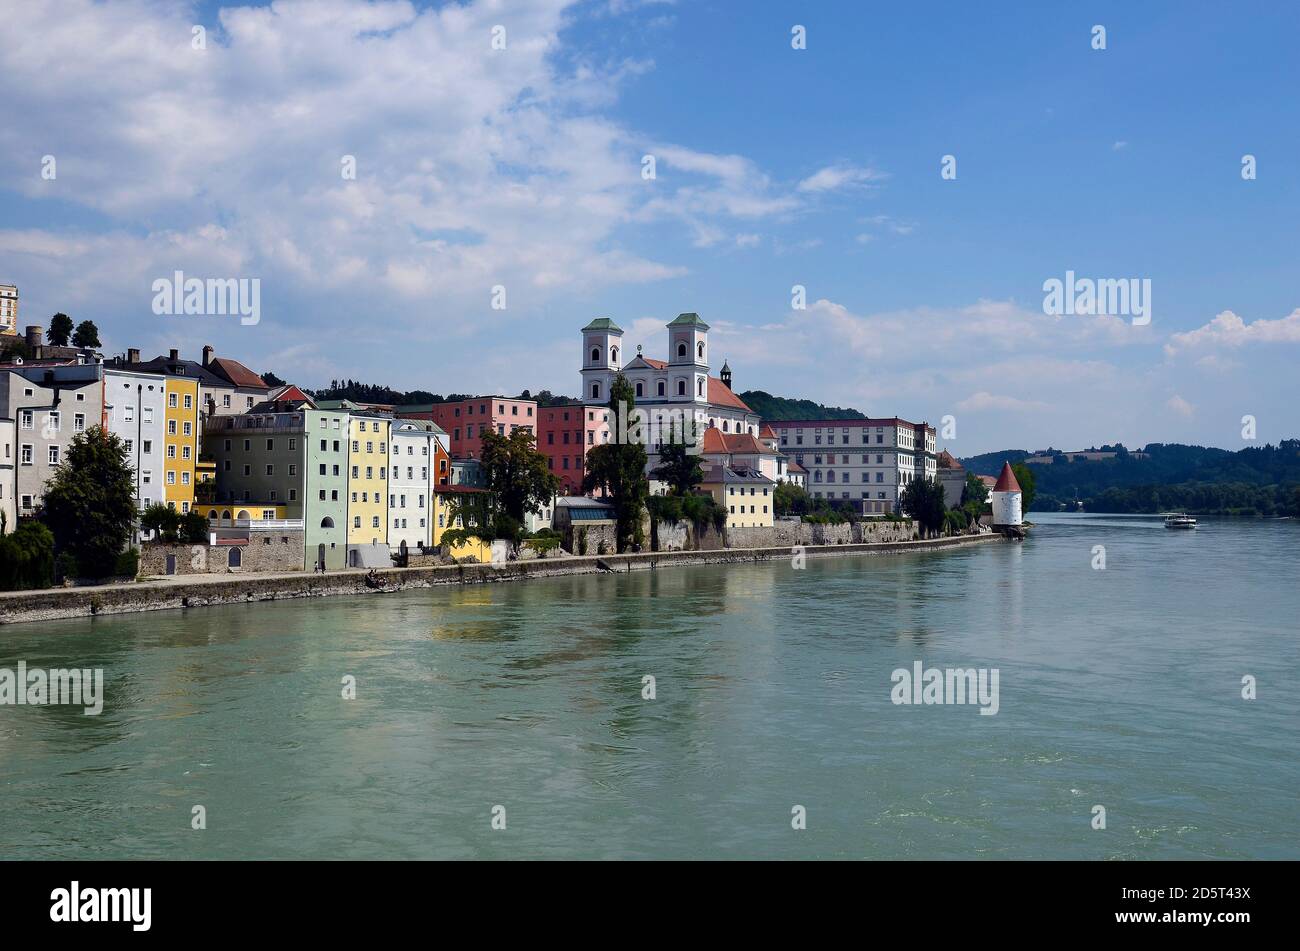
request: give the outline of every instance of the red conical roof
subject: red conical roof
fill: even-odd
[[[1021,492],[1021,488],[1008,461],[1004,465],[1000,474],[994,487],[994,492],[1004,492],[1008,491]]]

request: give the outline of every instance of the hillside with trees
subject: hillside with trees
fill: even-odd
[[[1237,451],[1179,444],[1148,444],[1138,457],[1121,445],[1102,448],[1117,451],[1115,458],[1092,461],[1070,458],[1056,451],[1052,463],[1028,465],[1035,475],[1038,496],[1032,509],[1039,511],[1081,508],[1093,512],[1138,513],[1184,510],[1194,514],[1274,517],[1300,514],[1300,440],[1293,439]],[[1031,453],[1019,449],[961,459],[969,471],[996,476],[1004,460],[1018,463]]]
[[[811,400],[779,397],[760,390],[751,390],[738,394],[747,405],[764,420],[837,419],[860,419],[867,418],[864,414],[853,408],[829,407]]]

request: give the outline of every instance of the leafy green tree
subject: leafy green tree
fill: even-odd
[[[942,485],[936,480],[917,478],[907,484],[900,495],[899,505],[902,512],[917,521],[929,535],[944,526],[946,510]]]
[[[49,529],[39,522],[25,521],[14,532],[0,536],[0,590],[27,590],[51,587],[53,583],[55,558],[54,553],[54,538]]]
[[[703,479],[703,471],[701,465],[702,456],[691,454],[684,442],[674,441],[662,446],[660,453],[660,464],[651,472],[656,478],[667,483],[671,494],[679,496],[691,495]]]
[[[779,515],[801,515],[809,511],[810,496],[803,488],[792,483],[783,481],[777,484],[774,491],[774,514]]]
[[[584,493],[600,488],[616,507],[618,547],[620,553],[633,544],[640,544],[644,541],[641,522],[649,492],[645,471],[647,460],[645,446],[633,439],[622,443],[612,442],[594,447],[587,455],[587,468],[583,484]],[[620,372],[610,388],[610,424],[615,432],[632,432],[635,397],[632,386]]]
[[[159,540],[167,542],[174,542],[178,540],[178,533],[180,526],[180,519],[178,513],[173,508],[161,503],[152,503],[140,515],[139,523],[141,530],[155,534]]]
[[[178,536],[185,542],[193,544],[205,544],[209,539],[210,526],[207,518],[196,509],[192,508],[189,512],[180,517],[178,524]]]
[[[1022,494],[1022,512],[1030,512],[1035,496],[1036,476],[1030,467],[1018,462],[1012,465],[1012,470],[1021,488]]]
[[[46,333],[47,342],[54,346],[67,346],[73,331],[73,322],[69,316],[61,312],[54,314],[51,318],[49,327]]]
[[[72,338],[72,345],[79,348],[94,348],[102,346],[96,325],[91,320],[86,320],[78,324]]]
[[[495,510],[507,518],[498,520],[497,527],[503,537],[511,537],[517,542],[522,536],[522,525],[527,513],[537,511],[551,503],[559,487],[559,481],[548,468],[546,456],[535,448],[533,433],[520,427],[508,436],[484,431],[481,440],[481,464],[487,490],[491,495]]]
[[[75,436],[62,463],[46,487],[40,518],[54,535],[56,551],[72,553],[83,576],[97,578],[112,574],[119,555],[129,541],[135,522],[134,474],[128,462],[122,441],[115,435],[96,426]]]
[[[962,493],[960,501],[963,508],[970,503],[975,503],[982,507],[988,500],[988,488],[976,474],[968,471]]]

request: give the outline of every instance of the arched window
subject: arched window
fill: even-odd
[[[677,354],[678,358],[685,358],[687,354],[687,348],[685,342],[679,342],[677,349]]]
[[[685,395],[685,387],[686,385],[684,380],[678,380],[677,393],[680,396]]]
[[[729,421],[724,419],[722,427],[723,432],[729,432]]]
[[[250,513],[246,510],[240,510],[236,518],[242,520],[250,519]]]
[[[593,399],[600,399],[600,385],[599,381],[592,384],[591,391],[591,395]]]
[[[615,346],[611,348],[611,362],[617,364],[618,360],[618,348]]]
[[[705,346],[702,341],[697,344],[697,352],[700,362],[703,362],[704,358]]]
[[[240,547],[231,547],[228,552],[228,567],[240,567],[242,564],[242,553]]]
[[[335,524],[332,517],[328,517],[323,518],[321,522],[320,527],[324,529],[327,528],[334,528]]]
[[[818,483],[822,482],[822,475],[820,470],[814,470],[814,481]]]
[[[223,510],[221,518],[227,521],[231,519],[231,514],[230,510]]]
[[[600,359],[600,351],[598,347],[593,347],[591,351],[591,362],[595,364],[599,363]]]
[[[643,396],[643,383],[639,380],[635,385],[635,395],[639,398]]]
[[[219,517],[216,510],[210,510],[208,516],[209,520],[215,520]]]
[[[697,381],[697,395],[704,396],[704,379],[700,377]]]
[[[665,382],[661,380],[657,384],[657,395],[661,397],[665,395]]]
[[[832,483],[835,482],[835,472],[833,469],[827,471],[827,481]]]

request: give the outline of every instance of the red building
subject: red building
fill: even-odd
[[[537,405],[535,401],[514,399],[497,396],[485,396],[467,400],[427,405],[403,409],[402,414],[405,418],[433,420],[450,436],[451,457],[455,459],[481,458],[481,434],[487,431],[494,431],[501,435],[509,435],[521,427],[537,434]]]
[[[550,470],[561,482],[561,491],[566,494],[579,494],[585,471],[585,457],[588,449],[609,441],[608,408],[599,406],[576,405],[546,407],[538,409],[537,448],[547,457]]]

